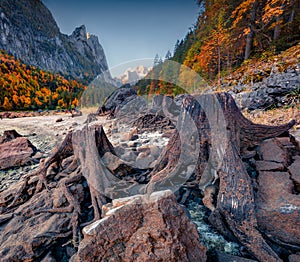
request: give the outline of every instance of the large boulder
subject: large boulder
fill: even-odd
[[[295,184],[295,186],[297,191],[300,192],[300,156],[296,156],[295,159],[294,163],[291,166],[290,165],[288,169],[290,173],[292,181],[293,180]]]
[[[38,151],[27,138],[23,137],[15,131],[11,130],[12,131],[5,131],[3,136],[0,139],[0,170],[7,169],[13,167],[25,165],[33,161],[32,156]]]
[[[257,218],[259,227],[265,234],[273,239],[277,239],[283,242],[295,245],[300,245],[300,218],[299,214],[300,210],[300,195],[293,194],[294,186],[293,182],[290,178],[289,172],[269,172],[259,172],[258,183],[258,192],[256,201],[257,211]]]
[[[184,211],[177,202],[171,191],[161,191],[143,196],[139,195],[123,199],[114,200],[111,206],[104,206],[103,211],[106,213],[103,219],[97,221],[83,229],[84,239],[80,244],[79,249],[76,255],[70,260],[74,262],[79,261],[206,261],[206,248],[200,244],[199,237],[196,227],[186,215]]]
[[[98,109],[97,114],[108,114],[106,113],[114,114],[123,106],[132,100],[137,97],[137,93],[133,88],[124,86],[118,89],[110,95],[102,106]]]

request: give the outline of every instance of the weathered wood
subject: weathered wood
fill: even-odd
[[[96,218],[100,218],[100,212],[102,205],[106,203],[106,198],[107,196],[112,199],[129,195],[128,189],[132,191],[131,194],[138,193],[138,190],[143,187],[135,181],[125,181],[121,180],[115,175],[110,172],[108,168],[106,168],[101,158],[105,153],[109,152],[114,155],[116,155],[113,147],[106,136],[102,126],[95,124],[89,124],[91,125],[86,125],[81,129],[76,130],[73,134],[73,144],[75,157],[79,159],[81,166],[81,172],[86,179],[90,188],[91,197],[93,206],[95,212]],[[135,168],[131,168],[131,170],[136,170]]]
[[[205,196],[205,202],[212,211],[210,221],[222,232],[229,237],[236,237],[259,261],[276,261],[280,260],[277,255],[264,240],[257,228],[257,223],[255,215],[255,208],[252,185],[241,158],[241,154],[249,148],[257,145],[265,139],[277,136],[290,129],[295,124],[295,120],[283,126],[268,126],[255,124],[245,118],[238,109],[232,97],[226,93],[204,95],[197,97],[188,96],[184,98],[182,108],[177,127],[177,131],[170,140],[159,160],[158,164],[151,173],[152,177],[147,187],[148,192],[170,187],[174,190],[178,189],[184,182],[193,177],[202,191],[210,193],[214,190],[204,190],[214,185],[217,179],[219,183],[216,207],[212,206],[211,195]],[[186,170],[195,163],[196,158],[194,173],[186,176]]]
[[[56,162],[60,167],[62,160],[72,155],[73,155],[72,136],[72,132],[69,132],[61,144],[52,151],[50,157],[47,159],[45,161],[38,169],[34,174],[38,174],[40,179],[36,188],[37,193],[38,192],[42,189],[43,185],[47,188],[47,183],[46,172],[49,167],[54,163]]]

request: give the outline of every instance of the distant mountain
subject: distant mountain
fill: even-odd
[[[119,78],[123,84],[130,83],[128,84],[133,84],[137,83],[140,79],[144,78],[151,70],[153,68],[148,68],[144,66],[141,65],[134,68],[128,68]]]
[[[0,0],[0,48],[24,62],[52,72],[61,74],[72,78],[83,79],[90,81],[100,74],[108,69],[108,67],[103,49],[98,40],[97,36],[88,34],[84,25],[75,29],[73,33],[69,36],[61,33],[52,15],[45,5],[39,0]]]

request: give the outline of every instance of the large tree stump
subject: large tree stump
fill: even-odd
[[[21,181],[0,194],[0,246],[4,248],[0,249],[0,257],[5,261],[9,261],[13,258],[19,261],[26,259],[31,261],[44,255],[44,251],[56,247],[58,239],[67,245],[73,235],[73,246],[77,247],[81,239],[80,228],[93,220],[101,219],[101,206],[107,202],[108,198],[117,198],[123,196],[125,191],[135,185],[139,188],[138,182],[132,181],[122,181],[108,170],[101,159],[106,153],[115,154],[114,148],[107,138],[101,125],[90,123],[68,134],[62,143],[53,150],[50,156],[41,163],[38,170],[25,176]],[[34,226],[34,235],[30,234]],[[18,230],[16,235],[12,228]],[[18,241],[20,235],[23,241]],[[12,238],[6,238],[9,234]],[[43,233],[37,235],[39,231]],[[57,222],[53,223],[56,218]]]
[[[257,228],[253,190],[250,178],[241,159],[243,154],[265,139],[277,136],[290,129],[295,124],[295,120],[283,126],[268,126],[255,124],[245,118],[238,109],[232,97],[226,93],[201,95],[197,97],[187,96],[183,101],[183,106],[178,122],[177,131],[170,140],[160,158],[159,163],[151,173],[152,177],[147,187],[148,192],[170,188],[176,191],[187,180],[194,180],[203,191],[207,188],[218,185],[216,204],[208,203],[212,211],[210,220],[224,235],[233,236],[241,242],[255,258],[261,261],[276,261],[281,260],[266,242]]]

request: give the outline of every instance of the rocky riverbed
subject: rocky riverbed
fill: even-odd
[[[247,122],[236,108],[228,94],[220,94],[219,98],[226,102],[237,125],[242,125],[243,130],[257,132],[253,139],[258,139],[255,146],[243,148],[242,154],[236,154],[232,151],[225,169],[214,175],[215,181],[211,181],[201,190],[200,185],[209,173],[197,178],[197,168],[189,178],[185,176],[191,166],[183,166],[179,175],[165,181],[177,166],[176,158],[181,152],[174,126],[151,111],[147,111],[135,122],[119,121],[106,112],[105,116],[92,115],[73,118],[67,116],[26,119],[16,120],[3,120],[2,130],[15,129],[26,137],[16,137],[21,141],[33,138],[34,150],[32,157],[39,153],[40,165],[32,164],[2,171],[0,202],[0,240],[4,262],[16,255],[21,260],[25,257],[62,261],[90,261],[96,256],[105,259],[114,259],[139,257],[141,261],[158,257],[165,261],[168,256],[173,262],[178,255],[185,261],[215,261],[248,261],[252,258],[279,257],[285,261],[298,256],[299,232],[299,177],[298,173],[300,161],[299,132],[289,130],[296,122],[276,127],[268,127]],[[199,138],[208,130],[200,124],[205,122],[204,114],[196,110],[194,116],[200,131]],[[188,161],[193,154],[192,146],[180,156]],[[179,176],[186,178],[178,190],[173,186]],[[199,109],[188,96],[183,103],[191,103],[190,109]],[[186,120],[186,111],[181,110],[178,122]],[[16,225],[21,226],[16,234],[6,237]],[[246,144],[254,141],[247,139],[241,141]],[[203,152],[210,153],[200,143]],[[94,249],[95,243],[103,248]],[[170,251],[165,253],[166,242]],[[0,146],[9,142],[4,142],[3,137]],[[222,206],[225,198],[228,204]],[[31,173],[38,167],[38,172]],[[194,224],[189,223],[188,216]],[[27,250],[28,245],[33,251]]]

